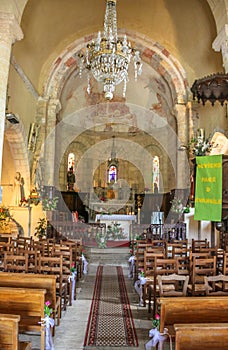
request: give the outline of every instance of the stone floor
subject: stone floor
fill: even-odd
[[[96,273],[97,265],[89,264],[88,274],[83,276],[81,280],[78,284],[77,293],[77,299],[74,301],[72,306],[68,306],[66,311],[62,315],[60,326],[56,327],[56,333],[54,339],[54,350],[79,350],[83,349],[83,344],[90,308]],[[139,343],[139,347],[135,348],[136,347],[123,348],[126,350],[143,350],[145,342],[149,340],[148,334],[151,327],[151,319],[148,317],[147,308],[139,306],[139,298],[133,287],[133,280],[127,277],[129,270],[125,267],[123,269],[130,303]],[[39,336],[29,337],[32,341],[32,350],[39,350]],[[119,347],[99,347],[100,350],[115,350],[120,349]],[[28,339],[29,336],[23,336],[22,339]]]

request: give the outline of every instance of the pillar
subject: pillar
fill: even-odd
[[[23,38],[23,34],[21,29],[14,15],[9,13],[0,12],[0,182],[1,184],[2,170],[3,144],[4,136],[5,120],[6,100],[8,79],[11,51],[12,44],[17,40],[21,40]]]
[[[46,128],[45,151],[45,186],[49,186],[54,187],[56,183],[56,178],[58,178],[57,174],[56,173],[55,159],[56,147],[56,117],[58,112],[60,111],[61,107],[60,101],[57,99],[49,99],[47,105],[47,111]]]
[[[189,122],[187,116],[187,109],[185,104],[176,104],[175,107],[175,113],[177,121],[177,155],[176,178],[176,188],[179,189],[185,189],[189,187],[189,176],[190,178],[189,170],[188,155],[186,151],[183,151],[179,149],[179,145],[183,145],[187,146],[189,142],[188,133],[189,135]]]

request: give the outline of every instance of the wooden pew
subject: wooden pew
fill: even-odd
[[[20,316],[19,327],[19,333],[35,332],[40,334],[40,350],[45,350],[45,329],[40,319],[44,318],[44,310],[45,298],[46,290],[42,289],[20,288],[4,287],[0,287],[0,313],[7,314],[12,314]]]
[[[209,323],[228,323],[228,296],[203,297],[164,297],[159,299],[160,309],[160,331],[163,332],[165,327],[168,329],[168,333],[175,338],[174,324],[187,324],[196,323],[200,324]]]
[[[20,342],[18,336],[19,336],[18,332],[20,317],[19,315],[14,315],[0,314],[0,349],[9,350],[30,350],[32,349],[31,342]]]
[[[53,310],[53,317],[56,321],[58,326],[60,324],[61,310],[61,303],[60,298],[56,294],[56,275],[33,274],[29,274],[23,273],[24,274],[3,272],[0,275],[0,287],[8,287],[25,288],[46,289],[45,301],[50,301],[50,306]],[[53,326],[53,331],[52,333],[54,337],[55,330]],[[57,316],[57,320],[56,319]]]
[[[195,323],[197,324],[175,324],[174,329],[176,334],[175,339],[175,350],[194,350],[198,349],[203,350],[221,350],[228,349],[228,323],[213,323],[201,324]]]

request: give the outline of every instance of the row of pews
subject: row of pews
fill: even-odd
[[[28,350],[32,348],[31,342],[19,342],[19,334],[34,332],[40,336],[40,349],[45,350],[45,320],[44,306],[47,301],[50,302],[50,306],[53,310],[51,315],[54,325],[52,329],[52,336],[55,336],[55,327],[60,325],[61,316],[63,310],[72,305],[72,300],[76,298],[76,280],[80,279],[82,275],[82,242],[65,240],[57,242],[51,239],[36,241],[32,238],[16,237],[0,243],[0,321],[0,349],[13,350]]]
[[[160,316],[160,332],[165,337],[159,343],[159,350],[164,349],[164,342],[172,340],[175,344],[175,350],[189,350],[198,349],[203,350],[228,349],[228,252],[219,248],[210,246],[208,240],[194,240],[190,243],[184,240],[167,242],[166,240],[140,240],[132,242],[133,253],[135,258],[135,280],[143,270],[144,283],[141,287],[145,307],[148,301],[148,312],[150,313],[153,304],[153,318],[155,318],[157,312]]]

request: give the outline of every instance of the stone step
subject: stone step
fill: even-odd
[[[89,264],[98,265],[119,265],[127,267],[129,264],[128,265],[129,253],[129,248],[115,248],[88,248],[87,246],[85,253]]]

